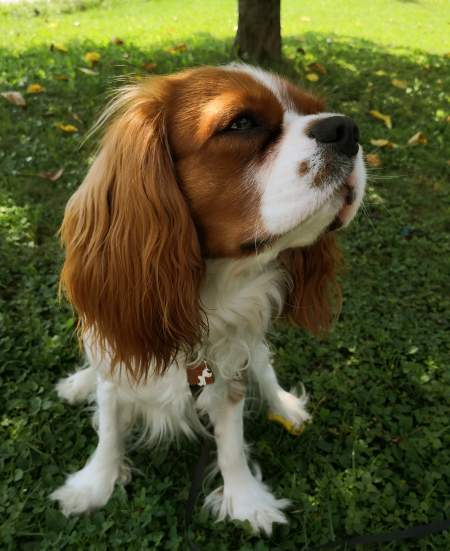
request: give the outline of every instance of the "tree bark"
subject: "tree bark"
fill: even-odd
[[[258,63],[267,63],[279,61],[281,57],[281,39],[280,16],[280,0],[238,0],[238,7],[239,12],[238,27],[235,43],[238,55],[245,60],[252,61]]]

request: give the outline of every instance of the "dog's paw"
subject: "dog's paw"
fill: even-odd
[[[310,420],[311,417],[306,408],[308,401],[308,397],[303,389],[302,393],[298,396],[294,388],[290,392],[280,389],[276,403],[271,405],[271,409],[269,413],[269,419],[274,420],[282,424],[292,434],[297,435],[302,432],[304,423]]]
[[[62,513],[66,516],[74,514],[79,514],[99,508],[105,505],[109,499],[113,491],[115,482],[118,478],[117,474],[112,476],[100,475],[88,466],[69,476],[64,485],[60,487],[50,495],[50,499],[58,502]]]
[[[272,532],[272,527],[274,523],[287,523],[286,515],[281,511],[291,504],[288,499],[276,499],[270,492],[266,486],[255,478],[250,477],[242,483],[230,484],[218,488],[207,496],[204,505],[217,517],[217,521],[222,521],[228,518],[243,521],[247,520],[250,524],[255,532],[263,531],[269,536]]]
[[[83,401],[87,399],[95,392],[96,384],[96,376],[92,368],[87,368],[76,372],[69,376],[60,380],[56,385],[56,391],[59,398],[71,404],[75,404]]]

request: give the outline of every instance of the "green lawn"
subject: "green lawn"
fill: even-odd
[[[346,301],[340,321],[327,341],[319,341],[293,330],[277,329],[272,336],[280,377],[286,387],[302,379],[310,393],[314,421],[298,440],[265,420],[264,412],[255,407],[247,422],[247,438],[275,494],[292,499],[288,526],[277,527],[271,540],[254,537],[246,526],[215,524],[200,508],[195,515],[194,540],[205,550],[294,550],[350,535],[379,532],[450,517],[449,351],[450,347],[450,200],[449,177],[450,4],[444,0],[305,1],[283,0],[284,62],[281,71],[327,98],[329,110],[350,113],[359,124],[366,153],[378,154],[381,166],[372,169],[364,212],[342,238],[348,265],[344,283]],[[118,488],[105,508],[88,516],[66,520],[47,497],[68,472],[78,469],[95,447],[96,439],[86,408],[66,406],[58,401],[52,387],[58,378],[74,369],[79,359],[71,311],[55,297],[61,257],[56,233],[66,200],[84,176],[95,144],[79,145],[120,76],[146,74],[142,64],[155,64],[154,72],[163,73],[194,65],[233,60],[232,43],[236,23],[235,0],[109,0],[61,0],[52,4],[40,2],[0,7],[0,91],[21,91],[28,104],[26,111],[0,99],[0,549],[183,549],[183,506],[188,492],[190,467],[200,451],[195,443],[167,450],[134,450],[130,456],[137,469],[127,490]],[[382,546],[389,550],[450,550],[449,533],[411,543]],[[64,168],[63,175],[56,182],[36,177],[36,173]],[[392,130],[368,114],[371,109],[392,116]],[[93,69],[83,55],[91,50],[102,57]],[[428,143],[408,146],[408,140],[420,130]],[[397,145],[393,149],[371,145],[372,139],[386,139]],[[79,130],[71,135],[56,128],[59,123],[74,125]],[[26,94],[29,83],[45,87],[41,94]],[[324,65],[326,74],[307,66],[315,62]],[[113,36],[123,39],[124,45],[110,43]],[[307,79],[312,72],[320,77],[314,82]]]

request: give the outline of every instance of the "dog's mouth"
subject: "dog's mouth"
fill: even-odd
[[[345,178],[343,182],[338,188],[333,195],[333,196],[343,203],[332,222],[325,228],[323,233],[327,233],[339,230],[346,224],[351,216],[353,206],[356,200],[356,181],[352,172],[350,175]],[[274,244],[281,238],[292,231],[291,229],[282,234],[263,235],[252,239],[241,244],[240,248],[243,254],[259,253],[270,247]],[[300,225],[304,224],[307,220],[303,220]]]
[[[356,195],[354,188],[349,177],[346,181],[343,188],[338,192],[343,195],[344,201],[343,205],[330,225],[327,227],[326,232],[330,232],[335,231],[339,229],[344,225],[348,218],[351,207],[355,201]]]
[[[348,178],[343,186],[339,190],[337,194],[343,198],[343,204],[331,223],[325,228],[324,233],[335,231],[343,227],[348,219],[351,208],[356,198],[355,190],[351,182],[350,178]],[[281,234],[279,235],[273,235],[257,237],[240,245],[241,252],[249,254],[261,252],[275,243],[286,234]]]

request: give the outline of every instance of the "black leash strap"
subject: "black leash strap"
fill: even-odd
[[[376,534],[359,536],[344,540],[340,540],[317,546],[309,547],[305,551],[325,551],[349,547],[353,547],[357,545],[366,545],[399,541],[409,539],[419,539],[437,533],[445,531],[450,529],[450,519],[441,521],[437,521],[424,525],[418,525],[402,530]]]
[[[201,490],[205,472],[210,454],[211,446],[210,440],[206,437],[203,442],[199,459],[192,471],[191,484],[185,510],[185,538],[190,551],[201,551],[199,547],[198,547],[191,541],[189,531],[192,521],[193,514],[197,500]]]
[[[201,549],[192,542],[190,538],[189,529],[192,523],[193,514],[198,497],[201,491],[203,481],[210,454],[212,440],[206,436],[203,441],[199,459],[192,469],[191,480],[191,484],[187,501],[185,507],[185,539],[187,546],[190,551],[201,551]],[[191,384],[190,389],[194,399],[196,400],[202,388],[197,385]]]

